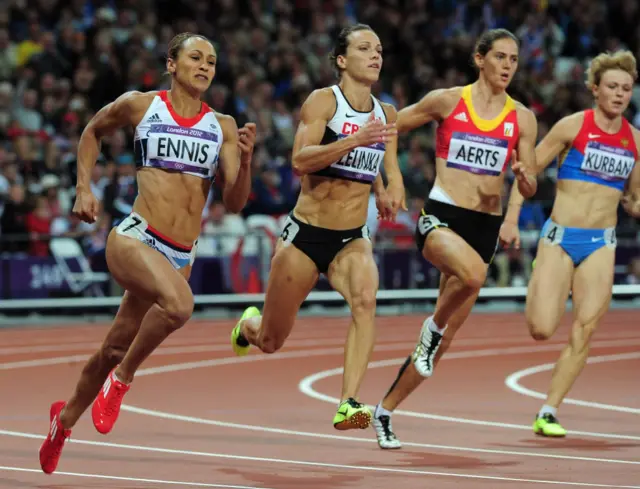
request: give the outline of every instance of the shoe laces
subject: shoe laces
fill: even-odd
[[[545,413],[542,417],[542,419],[543,419],[549,423],[556,424],[558,424],[558,420],[553,414],[549,413]]]
[[[382,415],[377,418],[379,421],[383,431],[384,435],[387,440],[394,440],[397,438],[391,428],[391,418],[387,415]]]
[[[426,351],[428,358],[432,355],[434,351],[441,341],[442,337],[443,336],[439,333],[434,331],[430,331],[431,333],[431,339],[428,345],[423,342],[422,344]]]
[[[363,405],[364,404],[360,403],[354,399],[353,398],[349,398],[345,401],[344,402],[348,404],[353,408],[357,409],[362,407]]]
[[[119,388],[115,385],[108,398],[106,405],[104,409],[104,414],[108,417],[113,416],[115,411],[117,411],[121,403],[123,397],[125,393],[125,389]]]

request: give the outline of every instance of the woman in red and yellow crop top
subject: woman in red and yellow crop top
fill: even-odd
[[[418,102],[400,111],[398,115],[397,126],[399,132],[405,132],[437,120],[436,147],[436,179],[416,226],[416,240],[422,256],[441,271],[440,292],[434,314],[424,321],[417,346],[402,368],[393,386],[376,409],[374,422],[380,448],[396,448],[401,445],[389,427],[392,411],[427,377],[431,376],[435,365],[470,312],[485,281],[487,270],[497,247],[502,220],[501,195],[507,167],[511,165],[520,192],[528,198],[536,192],[536,179],[528,174],[528,168],[534,166],[537,122],[533,113],[507,95],[506,90],[517,68],[519,45],[516,37],[506,29],[495,29],[484,33],[477,42],[474,54],[474,61],[480,76],[472,85],[432,91]]]

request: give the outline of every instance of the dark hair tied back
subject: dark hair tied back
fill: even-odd
[[[333,49],[329,57],[339,77],[341,74],[341,70],[337,63],[338,56],[345,56],[349,42],[349,36],[355,32],[365,30],[374,31],[369,25],[359,23],[343,28],[339,34]]]
[[[192,38],[199,38],[209,42],[211,41],[205,36],[189,32],[183,32],[173,37],[169,43],[168,50],[168,57],[174,60],[176,60],[179,54],[183,47],[185,42]]]

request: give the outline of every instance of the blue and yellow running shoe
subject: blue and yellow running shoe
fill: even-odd
[[[252,305],[246,309],[231,333],[231,343],[234,353],[238,356],[245,356],[249,351],[251,346],[246,339],[240,334],[240,324],[242,320],[253,317],[260,316],[260,310]]]
[[[536,419],[533,424],[533,430],[535,434],[550,437],[562,437],[566,436],[567,432],[560,424],[556,417],[549,413],[547,413],[542,416],[536,416]]]
[[[370,425],[372,416],[371,412],[367,406],[358,402],[352,398],[349,398],[341,403],[333,420],[334,427],[339,430],[360,429],[367,429]]]

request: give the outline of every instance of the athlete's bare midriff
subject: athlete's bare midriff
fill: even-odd
[[[436,157],[436,178],[434,186],[438,186],[455,202],[456,206],[480,212],[497,215],[502,215],[502,195],[504,179],[504,174],[496,176],[474,174],[461,170],[448,167],[445,159]]]
[[[137,180],[139,189],[133,210],[142,216],[148,223],[152,227],[160,233],[177,242],[186,246],[191,246],[201,232],[201,226],[202,212],[205,205],[210,187],[210,181],[194,176],[152,168],[142,168],[137,171]]]
[[[303,222],[318,227],[335,230],[344,230],[357,228],[362,226],[366,223],[371,185],[339,179],[307,175],[301,179],[301,189],[299,197],[293,212],[295,216]]]
[[[619,190],[588,182],[560,180],[557,185],[556,197],[550,218],[560,226],[581,228],[600,229],[615,227],[617,223],[617,208],[622,194]]]

